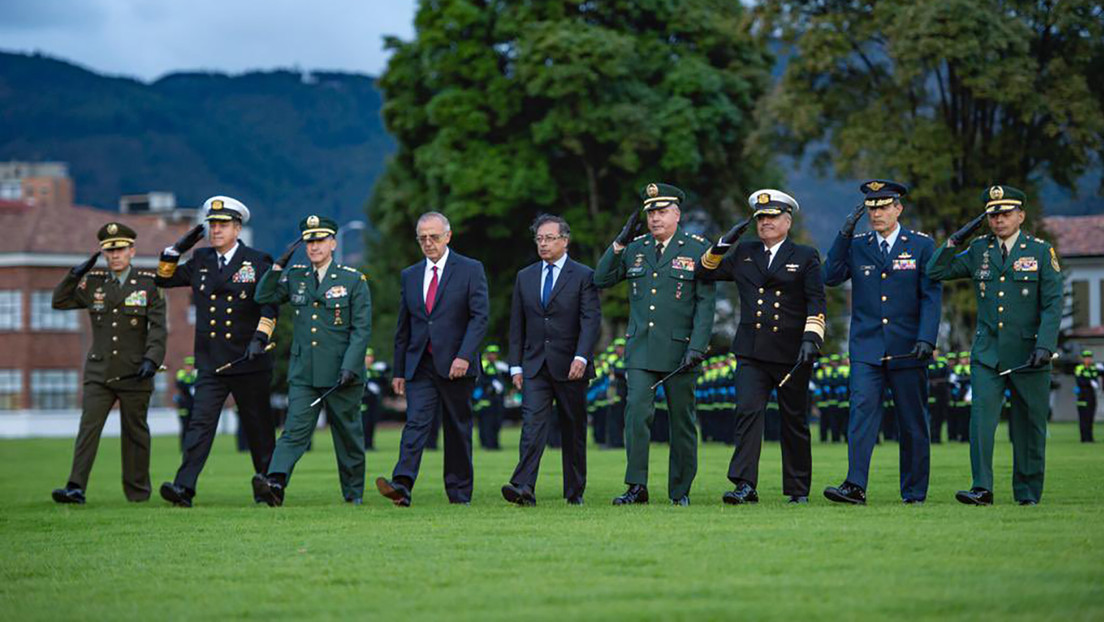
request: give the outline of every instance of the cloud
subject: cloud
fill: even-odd
[[[4,50],[37,51],[69,60],[105,73],[151,80],[170,72],[186,70],[211,70],[235,73],[251,70],[285,67],[350,71],[378,75],[385,67],[387,56],[381,45],[383,35],[395,35],[405,39],[412,37],[415,0],[316,0],[310,3],[290,0],[189,0],[185,2],[150,2],[146,0],[82,0],[73,3],[60,0],[3,0],[0,4],[0,25]]]

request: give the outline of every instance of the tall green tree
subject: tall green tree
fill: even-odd
[[[1101,152],[1104,123],[1100,77],[1104,59],[1104,4],[1083,0],[885,0],[866,2],[842,0],[767,0],[756,6],[757,31],[762,38],[782,38],[787,62],[784,74],[764,106],[762,133],[756,139],[797,156],[810,152],[817,164],[843,177],[891,177],[914,186],[906,202],[911,216],[928,230],[944,236],[980,212],[982,188],[997,183],[1021,187],[1034,197],[1045,179],[1070,189]],[[955,344],[968,344],[974,311],[972,299],[962,285],[947,289]],[[1029,219],[1038,219],[1041,205],[1029,201]]]
[[[670,181],[692,193],[688,208],[728,221],[735,204],[728,198],[744,196],[766,171],[768,158],[747,148],[757,101],[769,86],[771,61],[764,44],[750,36],[751,21],[740,3],[727,0],[609,0],[529,1],[423,0],[415,17],[416,36],[412,41],[386,40],[393,54],[380,83],[385,95],[383,120],[399,146],[371,199],[369,213],[378,230],[370,257],[381,346],[393,324],[397,270],[421,257],[413,239],[416,216],[428,210],[442,211],[452,221],[455,248],[485,262],[491,283],[492,313],[491,338],[504,338],[515,271],[536,258],[527,225],[540,211],[561,214],[572,224],[572,255],[593,263],[632,209],[639,206],[638,189],[652,180]],[[618,319],[625,314],[615,295],[607,298],[607,318]]]

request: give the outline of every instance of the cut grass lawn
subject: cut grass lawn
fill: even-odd
[[[358,508],[341,502],[329,433],[316,434],[314,448],[299,464],[282,509],[251,504],[249,458],[233,451],[233,437],[220,436],[202,477],[194,510],[172,509],[157,497],[156,487],[173,476],[179,459],[175,437],[154,438],[152,471],[154,499],[131,505],[122,498],[118,439],[103,440],[85,506],[57,506],[49,492],[64,483],[71,457],[70,440],[0,441],[0,619],[424,618],[429,619],[790,619],[1021,619],[1104,620],[1104,444],[1081,445],[1074,424],[1052,425],[1043,504],[1021,508],[1011,501],[1011,451],[1005,427],[998,430],[996,506],[986,508],[964,507],[952,499],[955,491],[970,485],[967,444],[933,445],[931,488],[924,507],[903,507],[897,495],[897,445],[884,443],[875,450],[868,507],[833,506],[820,495],[825,486],[838,484],[846,472],[846,446],[814,444],[813,496],[808,506],[787,506],[781,494],[779,444],[765,443],[758,506],[728,507],[721,504],[731,447],[703,445],[689,509],[666,503],[666,445],[652,445],[651,506],[616,508],[609,501],[623,490],[624,452],[590,449],[586,507],[568,507],[561,498],[559,451],[546,451],[534,509],[508,506],[499,494],[517,459],[518,428],[504,431],[504,452],[475,451],[475,496],[471,507],[448,506],[441,483],[442,453],[426,452],[412,508],[398,509],[374,492],[374,477],[389,474],[397,455],[399,429],[381,429],[377,451],[369,453],[366,503]]]

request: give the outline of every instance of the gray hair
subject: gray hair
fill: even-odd
[[[451,230],[450,221],[442,214],[435,211],[430,211],[421,215],[417,221],[416,228],[427,220],[435,218],[441,221],[446,232]]]
[[[542,213],[536,217],[530,228],[532,233],[536,234],[540,227],[548,223],[556,223],[559,228],[559,235],[566,237],[570,237],[570,227],[566,220],[559,216]]]

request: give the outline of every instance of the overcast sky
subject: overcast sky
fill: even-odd
[[[102,73],[152,80],[176,70],[214,70],[233,73],[254,69],[287,68],[338,70],[380,75],[388,59],[382,47],[382,35],[394,35],[406,40],[412,38],[415,0],[0,0],[0,50],[42,53],[77,63]]]

